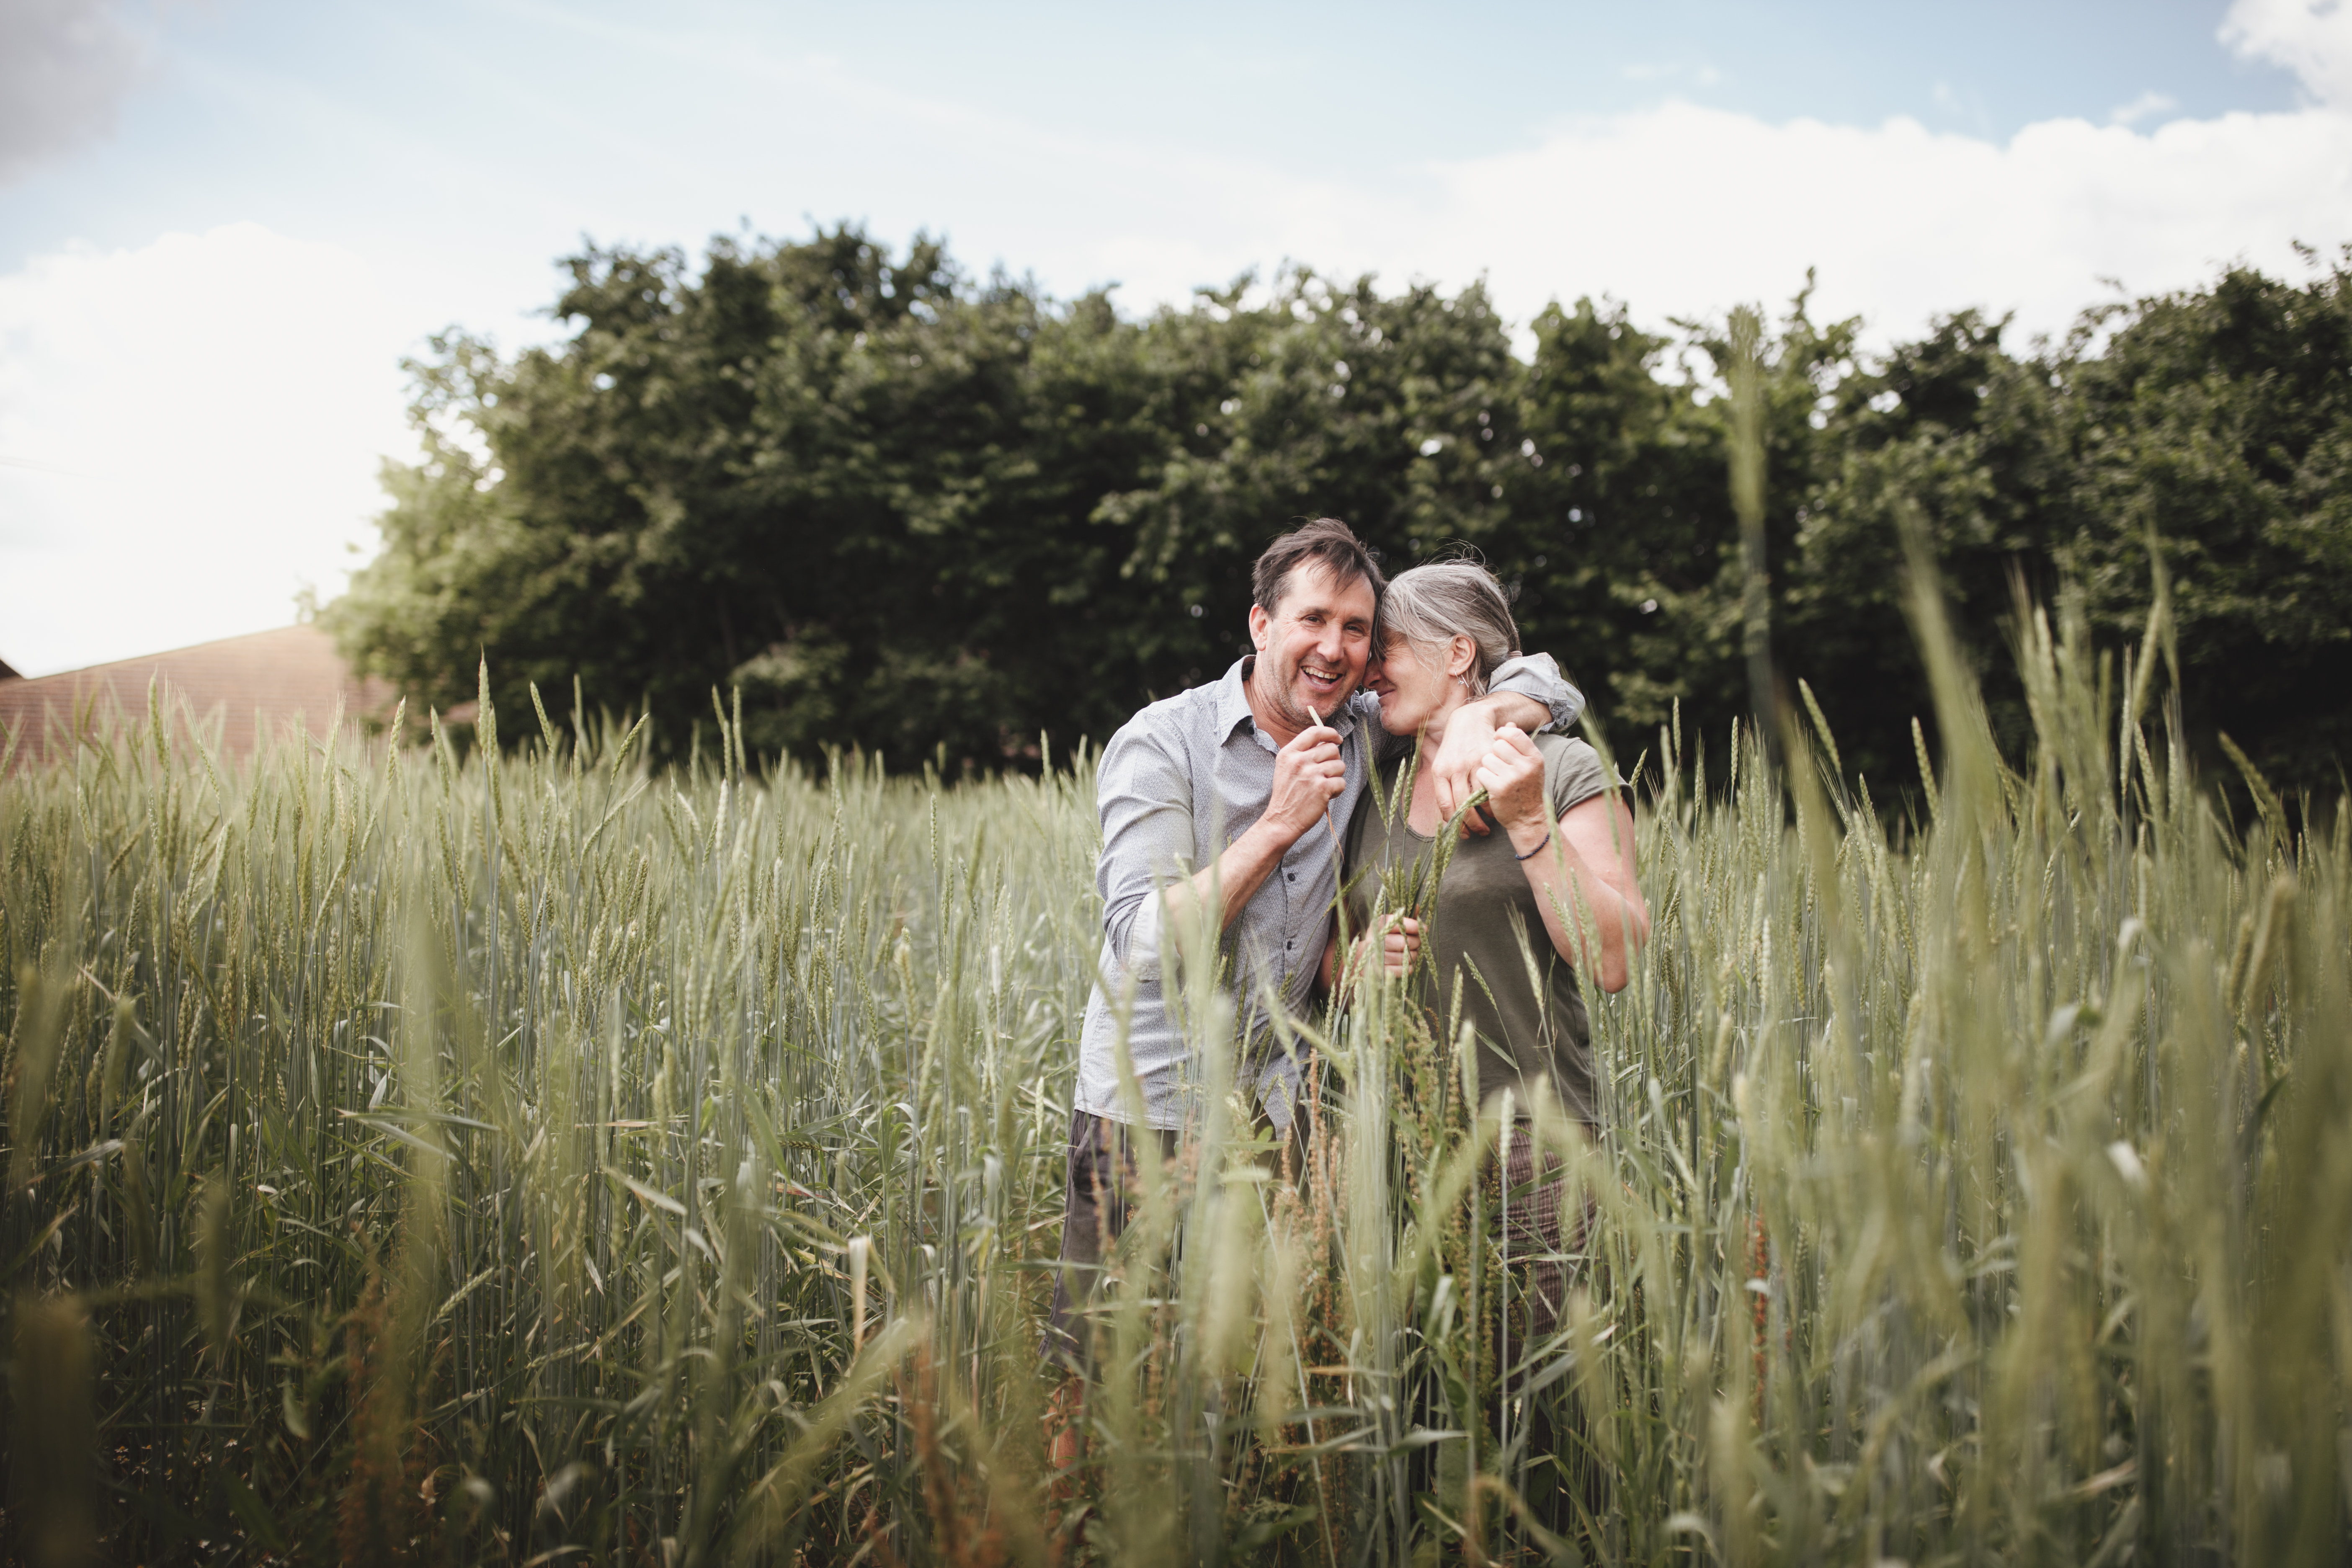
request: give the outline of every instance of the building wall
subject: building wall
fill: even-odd
[[[354,678],[327,633],[305,624],[37,678],[0,679],[0,727],[16,740],[18,764],[68,753],[79,731],[127,720],[146,722],[151,686],[157,690],[168,722],[183,734],[191,720],[226,759],[250,756],[260,736],[283,734],[292,726],[322,740],[340,714],[347,734],[365,721],[389,720],[394,696],[386,682]]]

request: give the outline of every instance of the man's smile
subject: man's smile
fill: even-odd
[[[1251,608],[1251,631],[1257,656],[1250,681],[1261,721],[1274,723],[1279,735],[1286,736],[1332,716],[1360,687],[1377,605],[1370,581],[1335,582],[1328,567],[1310,562],[1311,570],[1301,568],[1275,611],[1262,605]]]

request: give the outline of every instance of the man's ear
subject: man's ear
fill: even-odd
[[[1264,652],[1270,638],[1271,618],[1264,606],[1254,604],[1250,610],[1248,622],[1253,643],[1258,651]]]

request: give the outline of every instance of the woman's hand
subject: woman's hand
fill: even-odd
[[[1488,793],[1488,806],[1512,839],[1515,853],[1529,852],[1539,846],[1551,830],[1542,755],[1516,724],[1498,727],[1492,743],[1473,774],[1476,784]]]
[[[1391,977],[1401,977],[1409,973],[1418,959],[1421,942],[1421,924],[1416,918],[1407,915],[1391,916],[1381,937],[1382,973]]]
[[[1549,717],[1545,708],[1529,698],[1516,692],[1499,692],[1473,700],[1460,706],[1446,722],[1435,756],[1423,758],[1441,820],[1451,820],[1479,786],[1475,775],[1506,722],[1519,726],[1524,733],[1531,727],[1540,729]],[[1486,837],[1491,830],[1478,811],[1463,813],[1461,829],[1464,836]]]
[[[1363,973],[1368,948],[1377,942],[1381,973],[1391,979],[1408,975],[1418,960],[1421,942],[1421,923],[1414,916],[1391,914],[1381,931],[1360,934],[1353,944],[1349,966],[1350,973]]]

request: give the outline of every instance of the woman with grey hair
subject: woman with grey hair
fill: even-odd
[[[1451,1028],[1457,1018],[1475,1032],[1480,1111],[1522,1120],[1540,1098],[1588,1129],[1597,1119],[1593,1068],[1580,975],[1613,994],[1628,983],[1630,956],[1646,937],[1651,919],[1637,880],[1633,816],[1593,749],[1583,741],[1501,728],[1475,776],[1496,832],[1460,837],[1423,909],[1392,917],[1379,961],[1390,974],[1415,972],[1424,921],[1434,947],[1420,998]],[[1368,791],[1354,811],[1344,843],[1345,930],[1366,931],[1382,888],[1407,880],[1384,874],[1433,861],[1445,822],[1428,767],[1454,714],[1485,689],[1487,676],[1519,649],[1507,593],[1488,570],[1466,559],[1414,566],[1391,581],[1380,605],[1367,679],[1397,754],[1382,765],[1387,809]],[[1530,1137],[1507,1133],[1502,1175],[1509,1193],[1506,1240],[1511,1253],[1531,1260],[1515,1289],[1526,1309],[1509,1326],[1511,1345],[1532,1349],[1555,1332],[1566,1293],[1566,1258],[1581,1241],[1561,1234],[1562,1184],[1551,1161],[1539,1177]],[[1360,937],[1349,969],[1372,963]],[[1339,956],[1336,933],[1326,957],[1331,980]]]
[[[1592,1122],[1589,1034],[1577,976],[1581,973],[1612,994],[1628,984],[1630,957],[1646,938],[1650,919],[1638,882],[1631,814],[1590,744],[1579,740],[1503,726],[1475,776],[1497,834],[1460,838],[1435,894],[1437,1016],[1454,1018],[1454,990],[1467,979],[1460,1016],[1479,1032],[1479,1084],[1488,1109],[1506,1088],[1523,1107],[1542,1083],[1571,1119]],[[1382,727],[1400,743],[1381,768],[1391,796],[1411,763],[1411,794],[1385,813],[1369,791],[1357,805],[1345,842],[1349,930],[1363,931],[1385,871],[1430,857],[1443,822],[1433,777],[1423,763],[1436,752],[1452,714],[1484,692],[1490,673],[1517,653],[1517,631],[1504,588],[1484,565],[1460,559],[1414,566],[1390,582],[1379,609],[1366,684],[1380,697]],[[1530,989],[1514,924],[1541,942],[1542,993]],[[1388,942],[1387,967],[1395,972],[1418,945]],[[1407,936],[1419,937],[1419,921],[1400,921]],[[1496,984],[1509,973],[1521,977],[1511,988]]]

